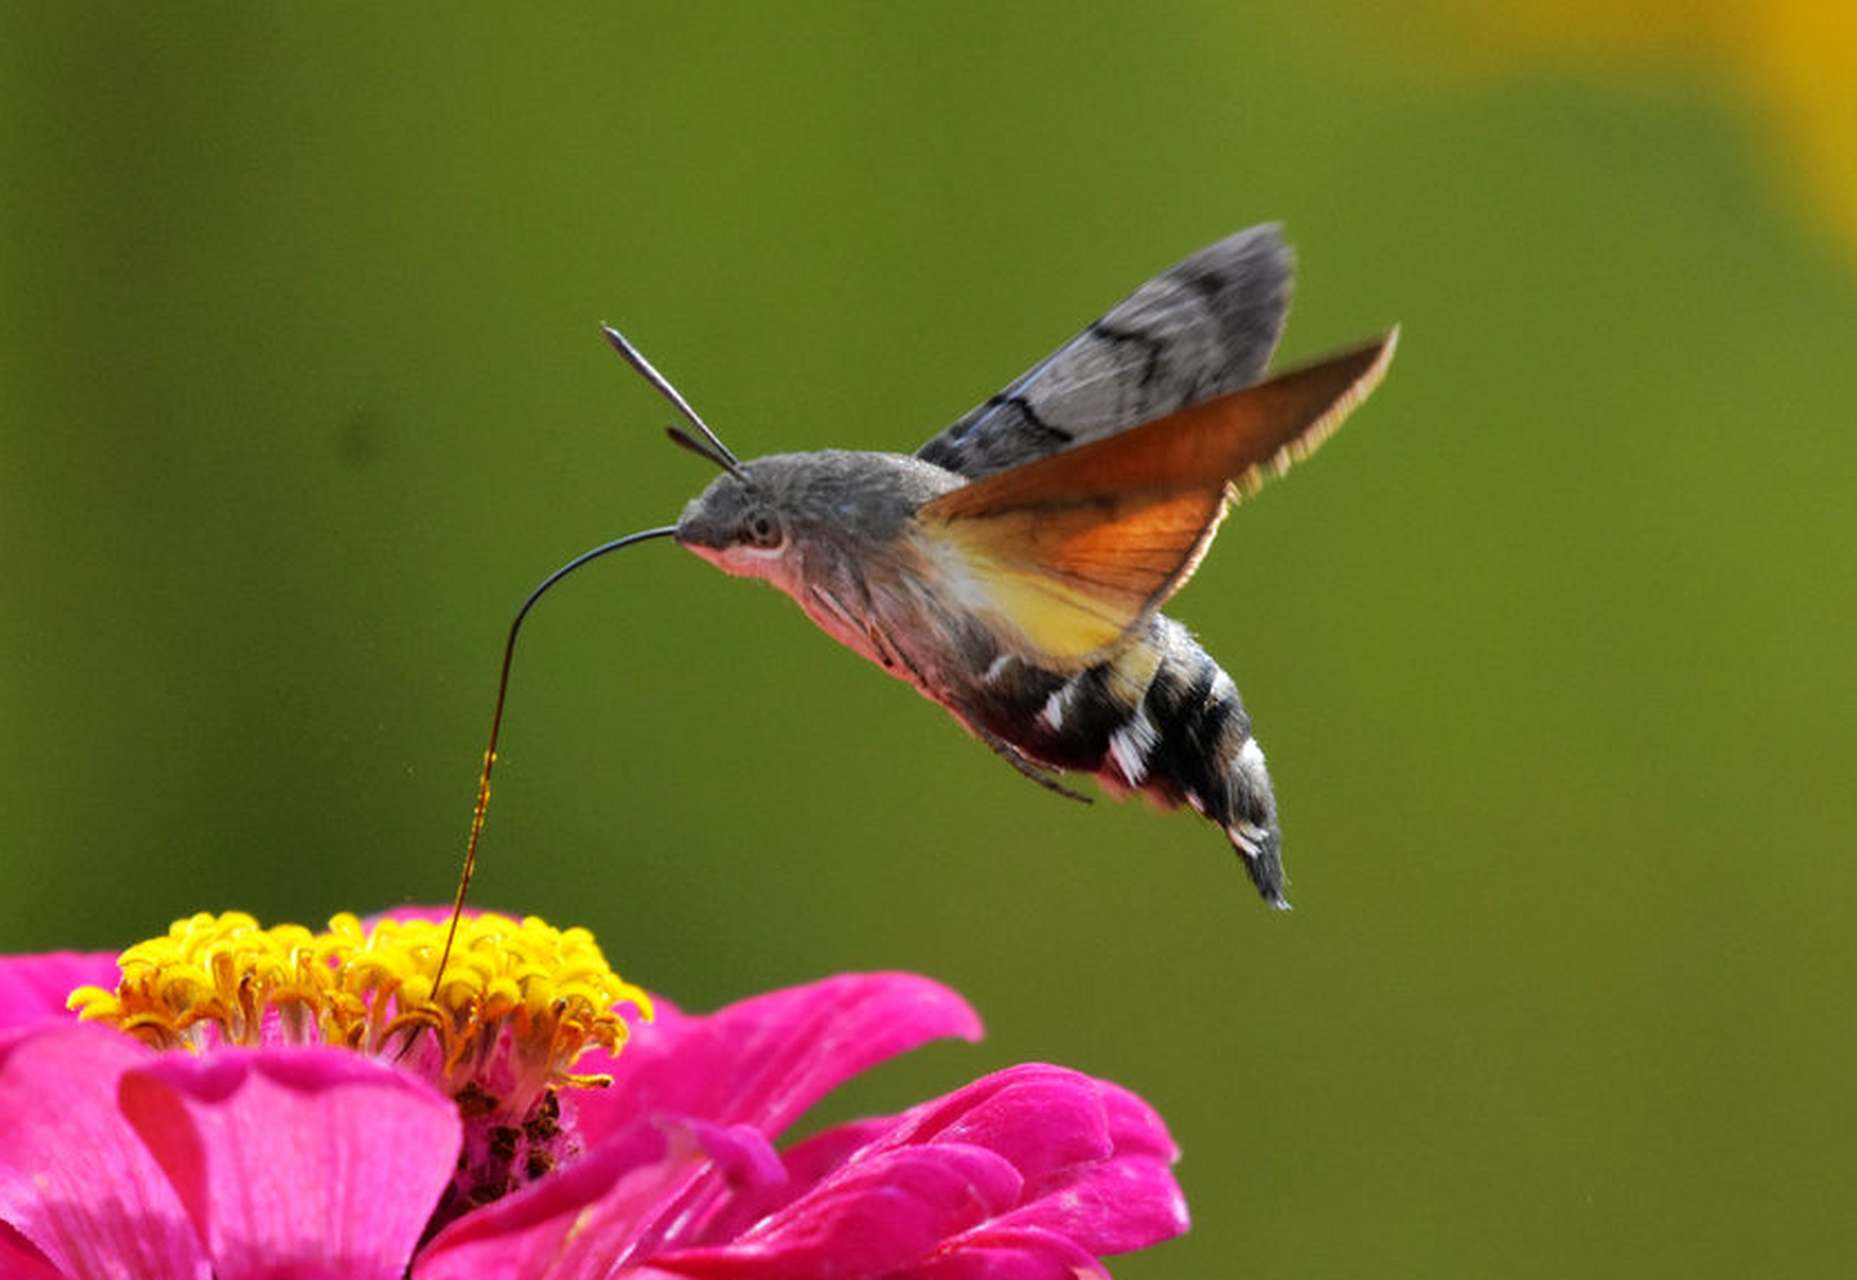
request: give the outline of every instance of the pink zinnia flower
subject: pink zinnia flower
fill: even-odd
[[[841,1080],[934,1037],[978,1038],[979,1020],[957,995],[923,978],[899,974],[848,975],[757,997],[705,1016],[680,1014],[620,981],[586,933],[485,914],[468,923],[439,993],[429,989],[443,928],[430,920],[337,918],[325,934],[203,914],[120,958],[67,954],[0,959],[0,1275],[28,1280],[336,1280],[572,1278],[1055,1280],[1102,1272],[1099,1258],[1173,1237],[1187,1222],[1170,1166],[1177,1153],[1159,1117],[1133,1093],[1057,1066],[1020,1065],[899,1114],[835,1127],[781,1150],[774,1144],[789,1124]]]

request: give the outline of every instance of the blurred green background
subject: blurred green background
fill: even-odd
[[[202,906],[298,920],[450,895],[509,614],[545,572],[596,541],[671,519],[709,472],[662,440],[669,412],[603,345],[596,322],[623,325],[743,455],[829,445],[909,450],[1152,273],[1232,228],[1281,218],[1303,264],[1284,358],[1307,356],[1403,321],[1392,377],[1321,457],[1238,512],[1174,606],[1245,690],[1278,780],[1296,912],[1263,910],[1218,834],[1189,816],[1060,803],[1024,782],[929,704],[822,638],[788,602],[659,544],[594,567],[537,609],[520,654],[476,900],[593,927],[624,974],[697,1008],[846,968],[914,968],[962,989],[991,1025],[984,1046],[940,1046],[855,1084],[829,1114],[892,1108],[1017,1059],[1053,1059],[1123,1080],[1162,1107],[1182,1144],[1194,1231],[1115,1269],[1130,1276],[1844,1276],[1857,1243],[1854,969],[1857,472],[1857,135],[1850,17],[1796,3],[1402,7],[1320,4],[589,6],[521,16],[501,7],[9,7],[0,24],[0,558],[1,948],[116,948]]]

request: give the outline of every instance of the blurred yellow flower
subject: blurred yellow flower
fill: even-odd
[[[1533,0],[1445,0],[1456,29],[1474,34],[1473,66],[1506,68],[1534,62],[1682,62],[1697,66],[1741,100],[1775,145],[1785,180],[1792,183],[1802,203],[1839,237],[1846,251],[1857,256],[1857,5],[1848,0],[1556,0],[1546,5]]]

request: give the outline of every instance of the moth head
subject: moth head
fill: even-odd
[[[676,541],[730,573],[765,579],[790,592],[805,583],[857,576],[896,556],[918,507],[959,480],[941,469],[907,456],[834,450],[766,455],[726,471],[686,506],[677,526]]]
[[[756,475],[761,468],[739,464],[726,471],[687,504],[676,526],[676,541],[729,573],[770,578],[788,550],[792,530],[788,513],[783,509],[776,489],[765,482],[775,477]]]

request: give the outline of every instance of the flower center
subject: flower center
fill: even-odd
[[[291,924],[264,929],[249,915],[202,913],[174,923],[167,934],[132,946],[119,957],[121,980],[115,991],[82,987],[68,1001],[83,1020],[111,1024],[158,1049],[207,1050],[223,1046],[327,1045],[377,1056],[427,1080],[455,1100],[464,1124],[465,1145],[458,1172],[436,1224],[540,1177],[577,1153],[571,1110],[561,1107],[560,1088],[607,1085],[609,1077],[572,1074],[571,1065],[590,1047],[618,1054],[629,1034],[618,1008],[628,1005],[649,1021],[651,999],[612,971],[587,929],[558,930],[533,917],[518,921],[491,912],[464,920],[438,990],[430,979],[445,945],[446,920],[382,919],[368,927],[351,914],[336,915],[322,934]]]

